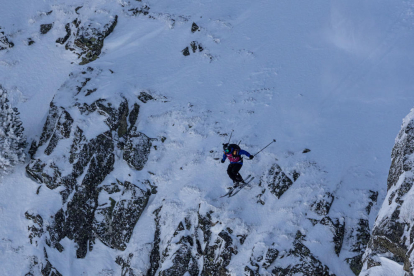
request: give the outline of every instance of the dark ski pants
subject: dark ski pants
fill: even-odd
[[[230,163],[228,167],[227,172],[229,176],[233,181],[234,182],[239,182],[244,181],[239,173],[240,168],[241,169],[243,164],[235,163]]]

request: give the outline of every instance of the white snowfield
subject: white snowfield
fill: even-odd
[[[78,72],[90,66],[112,74],[101,74],[95,81],[98,88],[93,97],[110,98],[117,94],[133,100],[144,90],[166,98],[166,102],[154,101],[144,104],[136,100],[141,107],[137,123],[138,130],[153,138],[166,137],[165,142],[155,142],[144,170],[132,172],[122,157],[117,156],[110,182],[117,178],[123,181],[148,179],[158,187],[136,225],[127,249],[123,252],[108,248],[98,241],[84,259],[76,259],[75,244],[67,238],[62,241],[63,253],[48,247],[49,260],[62,275],[121,275],[121,267],[115,263],[116,256],[134,253],[131,265],[136,275],[147,275],[155,228],[153,211],[162,206],[161,241],[167,242],[181,220],[201,209],[214,211],[214,216],[229,227],[248,236],[227,267],[230,275],[242,275],[250,260],[272,246],[282,253],[289,251],[298,231],[306,236],[304,243],[316,258],[329,268],[329,272],[338,276],[354,275],[345,259],[354,257],[355,230],[360,219],[368,220],[370,230],[386,195],[390,153],[403,119],[414,105],[414,2],[398,0],[382,1],[355,0],[345,1],[266,0],[250,1],[148,0],[153,19],[143,15],[131,16],[125,13],[130,1],[119,0],[29,1],[16,0],[0,3],[0,27],[14,44],[13,48],[0,51],[0,83],[12,96],[12,103],[19,108],[28,140],[39,139],[52,99],[56,96],[56,104],[67,105],[73,95],[63,94],[71,72]],[[30,244],[26,211],[41,214],[45,224],[63,206],[59,188],[52,190],[43,185],[40,193],[36,195],[39,185],[25,174],[26,163],[16,167],[14,173],[0,180],[0,275],[24,275],[29,271],[32,256],[43,256],[43,247]],[[65,24],[77,18],[89,18],[107,13],[119,15],[117,26],[105,40],[100,58],[88,64],[80,65],[77,56],[55,41],[65,35]],[[245,158],[241,176],[255,175],[252,185],[231,198],[220,198],[232,183],[226,173],[228,162],[221,165],[222,143],[226,143],[233,129],[232,141],[253,155],[274,139],[278,140],[250,161]],[[324,217],[314,211],[313,204],[328,193],[333,194],[334,200],[328,216],[345,224],[344,240],[339,256],[335,252],[332,230],[321,224],[313,225],[312,220],[320,220]],[[291,180],[295,171],[301,174],[279,200],[266,186],[266,174],[276,162]],[[404,275],[402,267],[385,259],[376,275]],[[81,122],[89,128],[85,136],[94,137],[106,129],[98,117],[96,121]],[[295,259],[277,259],[263,275],[270,275],[271,267],[294,265]],[[371,190],[378,193],[378,203],[374,203],[371,212],[366,212]],[[39,34],[40,24],[54,23],[48,34]],[[190,44],[193,40],[202,45],[203,51],[192,52]],[[219,223],[210,230],[217,237],[223,226]],[[68,147],[60,143],[58,154],[66,155]],[[193,21],[201,28],[191,33]],[[185,57],[181,51],[190,47],[190,55]],[[172,263],[165,262],[160,269],[167,269]],[[36,42],[29,46],[27,38],[31,38]],[[78,15],[74,9],[82,5]]]

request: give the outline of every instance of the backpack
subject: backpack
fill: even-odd
[[[232,155],[235,157],[240,157],[241,155],[239,154],[239,150],[242,149],[238,146],[240,145],[234,144],[230,144],[229,143],[228,148],[232,148],[233,150]]]

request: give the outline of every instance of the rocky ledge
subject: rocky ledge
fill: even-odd
[[[389,173],[387,186],[388,190],[386,198],[377,217],[367,249],[363,257],[364,266],[361,275],[373,275],[382,271],[384,265],[389,266],[391,265],[397,268],[402,266],[407,275],[413,275],[414,263],[413,249],[414,247],[414,215],[411,208],[414,204],[413,195],[414,191],[412,188],[414,180],[414,110],[403,120],[402,128],[398,135],[391,155],[392,161]]]

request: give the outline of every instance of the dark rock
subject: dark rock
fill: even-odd
[[[32,224],[34,225],[28,226],[29,234],[29,239],[31,244],[33,244],[33,240],[37,238],[39,238],[43,235],[44,231],[43,225],[43,221],[42,217],[38,214],[37,215],[31,214],[26,211],[25,214],[26,219],[30,220],[34,223]],[[35,241],[36,245],[39,242]]]
[[[29,259],[30,264],[29,265],[29,272],[24,275],[27,276],[33,276],[35,275],[35,271],[34,269],[38,267],[39,263],[39,258],[36,256],[30,256]]]
[[[105,104],[101,101],[94,102],[94,108],[87,106],[84,111],[84,115],[99,111],[107,117],[106,122],[112,130],[107,131],[88,141],[84,135],[82,129],[77,126],[72,136],[70,136],[70,130],[73,120],[67,110],[52,103],[48,118],[44,129],[38,145],[47,144],[45,154],[50,154],[56,149],[59,139],[73,139],[70,149],[69,163],[74,167],[69,175],[62,175],[62,170],[52,162],[45,163],[39,159],[32,160],[27,167],[27,173],[40,183],[45,183],[51,190],[62,185],[65,189],[61,191],[63,201],[67,204],[66,211],[61,210],[55,214],[53,224],[46,229],[50,234],[49,245],[59,250],[64,250],[59,241],[66,237],[73,240],[78,244],[77,257],[82,258],[86,256],[87,250],[91,251],[96,237],[108,246],[120,250],[125,250],[133,231],[134,227],[146,205],[150,194],[150,190],[144,190],[128,182],[120,182],[109,185],[98,186],[113,169],[114,159],[114,146],[113,131],[118,138],[120,134],[128,140],[126,148],[131,164],[142,169],[148,157],[150,145],[146,149],[145,145],[152,143],[144,134],[130,135],[128,129],[128,121],[133,124],[137,120],[138,112],[137,104],[134,105],[132,114],[129,113],[127,101],[122,101],[118,109],[113,108],[109,103]],[[102,208],[98,204],[98,197],[101,192],[118,195],[113,197]],[[151,186],[148,182],[139,184],[143,186]],[[132,151],[132,144],[136,147]]]
[[[115,193],[120,187],[122,190],[117,202],[110,197],[111,203],[110,207],[98,207],[95,216],[94,225],[95,232],[100,240],[109,247],[121,250],[125,250],[131,236],[134,228],[147,204],[150,193],[149,191],[145,191],[127,181],[123,183],[118,181],[118,185],[113,182],[114,187],[109,189],[110,193]]]
[[[351,258],[347,258],[346,261],[349,265],[353,273],[357,276],[360,274],[362,267],[362,255],[357,255]]]
[[[277,257],[280,258],[285,258],[285,264],[287,260],[292,260],[287,263],[292,263],[285,267],[280,267],[276,266],[272,271],[273,274],[278,275],[282,275],[291,276],[295,275],[314,276],[316,275],[321,276],[333,276],[336,274],[330,274],[327,266],[322,264],[311,252],[303,243],[305,236],[298,231],[295,240],[293,244],[294,248],[290,250],[287,254]]]
[[[73,120],[69,113],[63,109],[62,110],[62,111],[58,119],[57,118],[57,123],[54,127],[54,131],[49,141],[49,143],[46,149],[45,150],[45,154],[50,155],[57,145],[58,141],[64,139],[68,139],[70,135],[71,131],[71,127],[73,123]]]
[[[313,226],[317,225],[320,221],[316,219],[308,218],[308,219],[312,224]]]
[[[246,275],[259,276],[264,274],[260,273],[260,271],[262,271],[267,270],[270,266],[277,258],[279,254],[278,250],[274,248],[268,248],[266,254],[261,254],[260,249],[259,250],[260,253],[258,254],[255,253],[255,248],[253,248],[252,256],[250,257],[250,261],[249,265],[245,267],[245,271]]]
[[[182,50],[183,55],[185,56],[189,56],[190,55],[189,48],[190,47],[186,47],[186,48]]]
[[[36,140],[32,140],[30,148],[28,152],[31,158],[33,158],[33,157],[37,150],[37,146],[38,148]]]
[[[79,6],[75,8],[75,11],[78,15],[79,13],[78,14],[79,9],[80,9],[84,6]]]
[[[58,38],[55,42],[63,45],[69,38],[71,34],[70,23],[68,23],[65,25],[66,35],[62,38]]]
[[[141,14],[144,15],[148,15],[149,13],[150,7],[148,5],[144,5],[144,6],[137,8],[127,10],[134,16],[141,15]]]
[[[28,38],[28,42],[27,42],[30,47],[32,45],[36,42],[34,41],[30,38]]]
[[[381,266],[381,263],[373,260],[374,259],[368,258],[367,259],[367,268],[369,269],[376,266]]]
[[[205,49],[201,46],[201,44],[196,41],[194,41],[190,43],[191,48],[194,54],[195,53],[198,51],[201,52]]]
[[[302,153],[307,153],[311,151],[312,150],[305,148],[307,149],[304,149]]]
[[[33,179],[39,183],[43,183],[50,189],[54,189],[58,187],[61,183],[61,173],[58,167],[52,162],[48,164],[44,163],[39,159],[35,160],[31,160],[29,164],[27,165],[26,170],[27,174],[33,178]]]
[[[54,24],[43,24],[41,25],[40,26],[40,32],[41,34],[45,34],[49,32],[52,29],[53,25]]]
[[[360,219],[358,223],[358,225],[355,231],[356,232],[351,235],[355,236],[356,241],[353,244],[351,250],[353,252],[360,253],[358,254],[362,257],[363,253],[364,253],[370,239],[370,233],[369,224],[368,220],[364,219]],[[362,263],[360,263],[360,268],[362,268]]]
[[[62,276],[62,274],[55,268],[52,265],[49,261],[46,261],[46,265],[41,269],[41,272],[43,276]]]
[[[125,250],[131,237],[135,226],[147,204],[151,191],[156,192],[156,187],[148,181],[131,183],[127,181],[106,182],[114,169],[115,153],[121,153],[132,168],[141,170],[147,161],[153,139],[149,138],[144,134],[136,132],[139,113],[139,105],[117,95],[104,99],[99,99],[92,102],[87,92],[93,88],[91,83],[96,84],[93,80],[99,76],[101,70],[89,67],[78,72],[70,74],[70,80],[61,87],[64,92],[59,92],[51,103],[48,115],[39,141],[32,141],[31,151],[32,158],[26,168],[27,175],[50,189],[57,189],[62,198],[62,206],[46,224],[38,226],[36,217],[30,219],[37,222],[29,226],[30,238],[33,243],[40,241],[44,246],[63,251],[62,240],[67,238],[75,244],[77,258],[84,258],[88,252],[92,252],[97,238],[105,245],[118,250]],[[96,134],[86,131],[84,122],[92,119],[88,116],[100,117],[105,124],[102,131]],[[59,275],[48,260],[42,267],[43,271],[52,275]],[[123,266],[123,274],[132,275],[133,269]],[[57,102],[63,104],[58,106]]]
[[[414,122],[412,119],[400,132],[397,137],[396,142],[391,154],[392,162],[390,169],[388,178],[387,185],[388,190],[397,183],[401,174],[405,171],[412,169],[412,161],[408,157],[413,153],[414,149]]]
[[[160,218],[160,212],[162,208],[162,206],[160,207],[154,211],[155,219],[155,224],[156,228],[154,233],[154,237],[153,248],[150,255],[150,267],[148,271],[147,272],[147,276],[155,276],[160,264],[160,257],[161,259],[160,252],[160,244],[161,240],[160,237],[161,233]]]
[[[264,264],[263,262],[263,267],[266,269],[276,260],[279,254],[279,251],[277,249],[273,248],[269,248],[266,254]]]
[[[87,89],[87,94],[86,92],[85,96],[88,96],[97,91],[97,88],[93,88],[95,89]]]
[[[174,233],[170,233],[171,238],[168,242],[164,250],[161,250],[160,240],[161,232],[159,224],[161,216],[159,207],[155,212],[156,218],[156,230],[154,240],[154,246],[150,258],[151,266],[146,276],[153,276],[163,262],[167,262],[171,264],[168,268],[160,271],[159,275],[165,276],[169,275],[173,276],[178,275],[187,275],[186,273],[193,276],[200,275],[206,276],[211,275],[229,275],[226,268],[229,264],[233,255],[237,254],[237,248],[238,240],[234,230],[229,227],[224,227],[214,240],[210,228],[220,222],[212,222],[212,216],[213,212],[210,211],[203,215],[199,211],[197,216],[186,217],[183,221],[179,223]],[[191,222],[196,220],[196,225]]]
[[[154,101],[167,102],[166,98],[167,97],[163,96],[152,95],[148,93],[143,91],[144,92],[140,92],[140,96],[139,94],[138,98],[141,102],[146,103],[149,101]]]
[[[266,175],[267,183],[267,184],[271,193],[273,194],[278,198],[280,198],[289,188],[293,183],[282,170],[279,165],[275,164],[274,164],[269,171],[267,177]]]
[[[84,88],[86,85],[91,79],[92,78],[85,78],[85,79],[82,83],[81,81],[81,86],[78,86],[77,89],[78,93],[75,95],[77,95],[81,92],[82,88]]]
[[[14,46],[14,43],[10,41],[9,40],[9,39],[2,30],[1,32],[0,30],[0,51],[3,50],[4,50],[15,47]],[[1,31],[1,26],[0,29]]]
[[[191,32],[193,33],[197,31],[198,29],[199,31],[199,26],[194,22],[192,23]]]
[[[127,119],[129,112],[128,103],[127,101],[123,101],[120,105],[118,111],[118,137],[120,138],[126,135],[127,134],[128,126]]]
[[[129,115],[129,123],[130,127],[128,131],[131,132],[133,127],[134,127],[139,115],[140,107],[138,104],[134,103],[133,109],[131,111]]]
[[[104,44],[104,40],[108,35],[112,33],[116,25],[117,25],[118,17],[116,14],[115,16],[109,18],[109,22],[101,27],[101,23],[99,23],[92,21],[88,21],[82,22],[76,19],[70,24],[65,26],[67,34],[64,38],[60,38],[55,42],[63,44],[68,41],[65,47],[66,49],[76,53],[81,60],[80,65],[84,65],[97,59],[100,55]],[[71,33],[75,34],[71,38]]]
[[[135,276],[135,275],[132,268],[131,267],[131,260],[133,257],[133,253],[129,253],[128,257],[124,258],[120,257],[122,256],[117,256],[115,262],[119,265],[120,265],[122,270],[121,272],[121,276]]]
[[[300,177],[300,173],[298,171],[294,170],[292,174],[293,180],[294,182],[298,180],[297,179]]]
[[[138,99],[144,103],[149,102],[147,101],[155,100],[155,98],[149,94],[145,92],[140,92],[140,96],[139,94]]]
[[[369,190],[371,191],[369,191],[371,195],[369,197],[370,201],[367,206],[366,209],[367,214],[369,215],[371,211],[372,206],[377,202],[378,194],[378,190],[377,192],[373,191]]]
[[[378,256],[385,256],[390,260],[399,263],[404,263],[403,267],[407,274],[411,275],[413,271],[412,254],[413,243],[412,232],[411,218],[407,217],[401,218],[400,211],[403,204],[411,204],[411,202],[403,202],[410,199],[406,195],[411,191],[414,180],[413,174],[414,170],[414,120],[411,112],[404,120],[402,128],[397,137],[391,156],[392,160],[387,181],[388,197],[388,204],[382,212],[382,216],[376,220],[363,262],[367,264],[368,274],[369,272],[368,266],[377,266],[373,260],[378,260]],[[365,211],[370,212],[373,204],[377,201],[378,193],[371,191],[370,202]],[[365,244],[368,235],[365,235],[363,240]]]
[[[129,165],[137,170],[142,170],[146,162],[147,162],[150,151],[152,144],[152,139],[148,137],[142,133],[137,133],[139,134],[134,134],[129,137],[125,145],[124,151],[123,158]]]
[[[327,226],[330,228],[334,236],[333,237],[333,241],[334,245],[335,253],[339,256],[342,246],[345,234],[345,219],[343,218],[339,219],[335,219],[335,223],[330,217],[324,217],[320,222],[320,224]]]
[[[55,126],[60,117],[62,113],[65,109],[63,108],[58,108],[53,101],[50,104],[49,112],[47,117],[46,122],[43,128],[42,134],[39,141],[38,146],[39,147],[46,143],[50,138],[53,135]]]
[[[323,198],[315,202],[311,205],[311,209],[316,213],[321,216],[327,216],[332,205],[334,200],[334,196],[330,193],[329,192],[325,194],[324,193]]]

